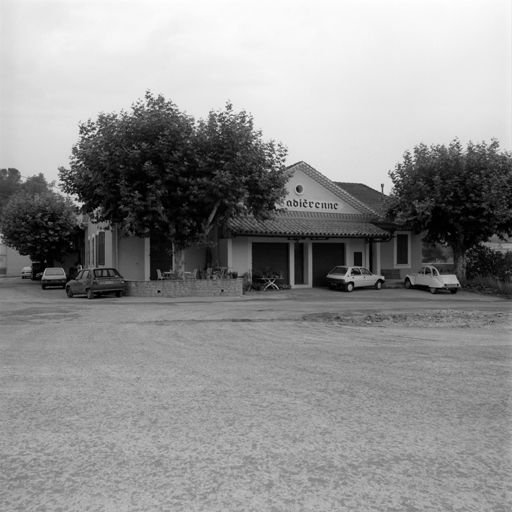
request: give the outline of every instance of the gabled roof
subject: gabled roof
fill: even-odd
[[[339,187],[369,207],[378,214],[381,214],[383,209],[383,201],[386,196],[381,192],[361,183],[337,182],[333,182]]]
[[[308,237],[342,237],[389,238],[389,233],[367,221],[362,215],[304,212],[282,212],[277,214],[275,218],[265,221],[259,221],[250,216],[241,217],[228,221],[229,236],[269,236]]]
[[[343,201],[362,213],[373,216],[378,215],[378,211],[374,210],[373,208],[342,188],[341,188],[334,182],[330,180],[305,162],[301,161],[288,167],[288,169],[293,171],[298,170],[302,171],[306,175],[320,184],[325,188],[337,196]]]

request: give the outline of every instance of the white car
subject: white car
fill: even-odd
[[[374,274],[364,267],[356,266],[337,266],[330,271],[326,278],[327,283],[329,288],[334,289],[344,289],[349,292],[353,291],[354,288],[365,287],[373,287],[380,290],[385,280],[385,276]]]
[[[25,266],[27,267],[23,267],[21,271],[21,275],[22,279],[29,278],[29,280],[32,276],[32,267],[30,266]]]
[[[418,272],[406,275],[405,280],[405,288],[410,289],[416,287],[428,288],[431,293],[434,294],[439,290],[448,290],[455,295],[461,286],[455,274],[443,274],[435,267],[431,265],[423,265]]]
[[[41,278],[41,284],[43,290],[51,286],[57,286],[65,288],[67,280],[66,274],[63,268],[57,267],[50,267],[45,269]]]

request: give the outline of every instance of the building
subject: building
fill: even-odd
[[[14,249],[5,245],[0,236],[0,276],[11,277],[20,277],[22,268],[27,266],[31,266],[31,261],[29,257],[20,255],[20,253]]]
[[[186,271],[202,270],[213,264],[228,267],[242,275],[248,271],[254,272],[272,270],[282,275],[285,283],[293,288],[324,286],[325,275],[336,265],[362,265],[377,273],[384,273],[387,277],[404,278],[406,273],[422,264],[421,235],[382,220],[380,209],[382,194],[362,184],[335,183],[303,161],[289,167],[294,172],[287,185],[288,195],[283,205],[285,209],[272,220],[260,222],[249,216],[234,219],[223,229],[215,232],[216,245],[212,248],[194,247],[179,254],[173,253],[171,244],[157,245],[150,240],[124,236],[122,231],[106,225],[94,225],[86,217],[82,221],[82,227],[85,231],[85,266],[114,266],[129,280],[147,281],[157,279],[157,269],[166,270],[182,265]]]

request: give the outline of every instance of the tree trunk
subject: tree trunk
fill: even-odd
[[[458,248],[452,247],[453,256],[454,260],[455,273],[459,280],[466,280],[466,268],[467,262],[466,251]]]

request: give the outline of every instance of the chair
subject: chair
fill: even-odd
[[[157,280],[164,280],[164,278],[162,274],[160,269],[156,269],[157,275]]]

